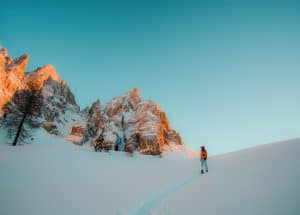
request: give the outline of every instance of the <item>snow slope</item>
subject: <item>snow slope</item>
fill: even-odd
[[[161,158],[136,154],[132,157],[128,157],[124,152],[97,153],[87,146],[77,146],[50,136],[44,131],[39,130],[33,144],[14,147],[4,144],[3,132],[0,132],[0,192],[0,215],[15,215],[86,214],[118,214],[122,215],[133,214],[243,214],[297,214],[300,210],[299,202],[300,176],[298,155],[300,151],[300,139],[276,144],[271,144],[214,157],[209,159],[209,174],[199,175],[199,159],[190,159],[177,153],[170,153]]]
[[[250,214],[277,215],[295,215],[300,213],[300,172],[299,167],[300,139],[293,140],[274,144],[269,144],[261,146],[214,157],[209,160],[209,173],[196,177],[191,177],[183,184],[179,186],[175,184],[172,191],[166,189],[166,194],[160,203],[155,205],[151,206],[152,211],[161,212],[165,212],[157,214],[172,214],[216,214],[245,215]],[[144,209],[150,211],[145,203]],[[139,214],[144,214],[142,209]]]

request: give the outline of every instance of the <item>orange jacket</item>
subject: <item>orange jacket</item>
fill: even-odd
[[[200,154],[200,158],[202,159],[206,159],[207,157],[207,152],[205,151],[201,151]]]

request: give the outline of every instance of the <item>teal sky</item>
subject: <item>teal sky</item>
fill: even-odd
[[[168,115],[172,125],[182,136],[186,144],[198,150],[200,145],[206,145],[211,155],[271,142],[300,137],[300,1],[245,1],[187,1],[165,0],[105,1],[19,1],[9,0],[1,3],[0,12],[0,45],[9,49],[10,54],[15,57],[28,52],[31,57],[29,70],[47,64],[53,64],[59,73],[70,85],[80,106],[86,107],[99,97],[103,103],[135,87],[140,88],[143,99],[150,99],[159,103]]]

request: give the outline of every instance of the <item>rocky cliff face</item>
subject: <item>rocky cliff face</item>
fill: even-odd
[[[7,50],[2,48],[0,50],[0,108],[2,108],[12,97],[17,90],[21,90],[27,88],[25,77],[25,70],[29,59],[29,55],[24,55],[14,60],[9,56]]]
[[[66,82],[59,77],[54,68],[50,64],[25,74],[26,67],[29,59],[28,54],[14,60],[9,56],[6,49],[0,49],[0,110],[13,96],[16,91],[25,89],[40,90],[44,98],[43,115],[41,117],[43,121],[43,128],[53,135],[58,135],[76,144],[92,143],[96,144],[100,136],[103,137],[104,144],[110,146],[110,148],[130,152],[137,150],[145,154],[160,154],[166,145],[182,145],[183,143],[180,136],[171,126],[165,113],[159,105],[152,101],[142,101],[139,89],[135,89],[113,99],[107,104],[101,104],[100,100],[95,101],[91,106],[81,111],[76,103],[75,99]]]
[[[163,150],[165,145],[176,144],[181,145],[183,143],[179,134],[171,128],[167,117],[159,105],[151,101],[143,101],[140,97],[140,93],[138,89],[133,89],[133,90],[121,96],[115,98],[104,107],[102,115],[104,123],[104,127],[98,130],[97,135],[103,133],[105,142],[110,143],[114,145],[118,145],[118,149],[128,151],[134,149],[146,154],[160,154]]]
[[[41,118],[44,123],[44,127],[49,132],[55,134],[65,135],[69,133],[70,124],[73,124],[77,121],[81,121],[81,113],[79,107],[76,103],[75,99],[66,82],[61,79],[51,65],[47,65],[28,73],[25,72],[27,64],[29,60],[29,56],[26,54],[14,60],[8,54],[7,50],[2,48],[0,51],[0,111],[6,103],[12,98],[17,91],[27,89],[41,91],[44,99],[44,105],[42,109],[43,114]]]

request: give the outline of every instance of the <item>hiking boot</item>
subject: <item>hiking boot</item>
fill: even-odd
[[[201,174],[204,174],[204,170],[201,170]]]

